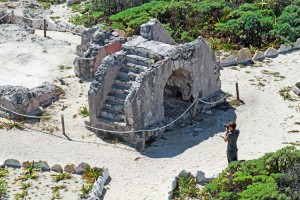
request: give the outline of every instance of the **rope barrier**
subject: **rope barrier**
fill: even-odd
[[[10,110],[6,108],[1,105],[0,104],[0,108],[1,108],[6,111],[9,112],[13,113],[13,114],[25,117],[31,118],[42,119],[51,118],[58,115],[58,113],[47,116],[35,116],[23,114],[13,111]]]
[[[7,15],[11,13],[9,11],[8,13],[1,17],[0,20],[7,16]]]

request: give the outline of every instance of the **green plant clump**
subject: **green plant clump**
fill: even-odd
[[[233,162],[220,174],[218,178],[213,179],[210,183],[206,184],[204,188],[199,195],[201,199],[230,199],[234,200],[241,199],[277,199],[289,199],[293,200],[300,199],[300,151],[293,147],[286,147],[274,153],[268,153],[258,159],[241,162]]]

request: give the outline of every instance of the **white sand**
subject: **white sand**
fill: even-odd
[[[198,170],[204,171],[207,177],[215,176],[227,166],[226,152],[226,145],[219,136],[223,131],[222,124],[235,119],[241,132],[238,142],[239,152],[239,159],[246,160],[257,158],[267,152],[274,151],[286,145],[282,143],[300,141],[300,133],[287,133],[292,130],[300,130],[300,126],[293,123],[300,121],[300,113],[292,106],[299,105],[299,101],[295,102],[284,101],[278,94],[279,89],[285,86],[290,86],[299,80],[300,74],[300,68],[299,63],[300,51],[282,55],[264,63],[262,67],[248,67],[237,70],[227,68],[221,71],[222,89],[226,92],[231,92],[234,86],[230,81],[238,81],[240,86],[240,97],[246,104],[226,111],[212,109],[212,115],[198,114],[197,118],[199,122],[194,126],[204,129],[194,137],[191,133],[194,127],[180,128],[175,128],[170,132],[166,133],[163,138],[160,137],[142,154],[122,144],[115,145],[104,142],[82,126],[85,119],[78,115],[72,122],[72,115],[77,114],[80,107],[87,104],[87,94],[89,83],[80,84],[77,78],[68,78],[64,79],[71,87],[63,86],[67,93],[66,98],[55,103],[53,108],[47,110],[54,113],[61,111],[62,105],[69,106],[63,111],[66,116],[66,124],[67,134],[72,141],[67,140],[61,133],[60,116],[54,117],[48,122],[44,122],[38,125],[26,125],[34,128],[21,131],[16,129],[8,131],[0,129],[0,161],[9,158],[23,160],[45,160],[51,165],[56,163],[62,164],[86,162],[93,166],[105,166],[109,168],[112,180],[105,195],[105,199],[117,200],[166,199],[170,190],[172,181],[179,172],[184,169],[194,173]],[[7,60],[8,55],[17,50],[13,46],[7,45],[5,51],[1,50],[1,66],[0,79],[13,76],[25,85],[38,75],[39,80],[56,77],[64,77],[73,71],[61,70],[50,71],[51,77],[47,77],[49,71],[27,72],[33,76],[29,77],[2,69],[8,61],[10,66],[15,66],[15,71],[22,71],[21,58],[12,56]],[[70,63],[72,56],[66,57],[63,51],[57,52],[56,57],[52,57],[57,50],[52,46],[47,49],[47,56],[41,58],[39,62],[49,64],[54,66],[65,62]],[[263,75],[261,70],[275,71],[286,77],[281,80],[271,75]],[[256,77],[262,77],[265,87],[250,84],[258,82]],[[52,128],[57,129],[52,134],[47,131],[38,131],[42,129]],[[33,56],[41,50],[34,51],[27,49]],[[34,69],[41,65],[34,63]],[[29,63],[34,62],[30,58]],[[254,78],[254,82],[248,81]],[[4,63],[2,58],[7,59]]]

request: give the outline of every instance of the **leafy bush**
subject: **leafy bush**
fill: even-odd
[[[242,162],[233,162],[222,172],[218,178],[214,179],[209,183],[205,187],[200,193],[200,199],[254,199],[252,200],[261,199],[290,199],[295,200],[300,198],[300,151],[293,147],[286,147],[274,153],[268,153],[259,159]]]

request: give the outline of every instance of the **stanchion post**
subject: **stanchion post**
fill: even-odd
[[[146,135],[145,131],[143,131],[142,136],[142,152],[144,152],[145,148]]]
[[[47,29],[46,25],[47,27],[46,20],[46,19],[44,19],[44,37],[46,37],[46,27]]]
[[[62,127],[63,135],[65,135],[65,128],[64,119],[64,115],[62,113],[61,117]]]
[[[236,81],[236,92],[237,100],[240,100],[239,91],[238,81],[237,83]]]

